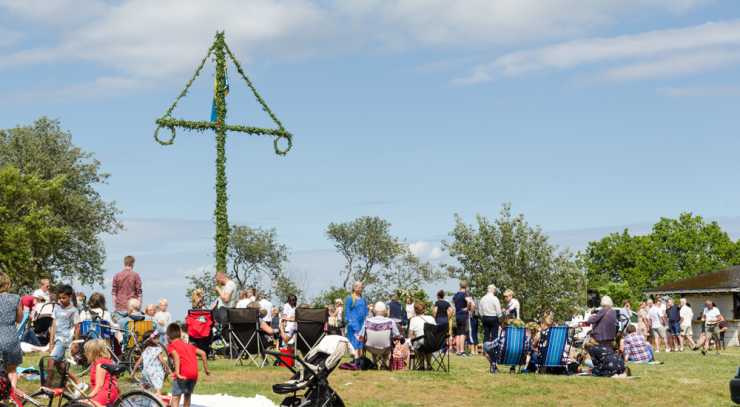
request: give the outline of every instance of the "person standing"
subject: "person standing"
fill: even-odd
[[[393,320],[399,326],[401,326],[405,318],[404,316],[405,310],[403,304],[400,303],[398,293],[393,293],[390,300],[388,304],[388,310],[389,318]]]
[[[680,339],[680,351],[684,351],[684,344],[687,344],[690,348],[694,348],[695,344],[693,340],[692,321],[694,317],[693,310],[687,302],[686,298],[681,298],[680,301]]]
[[[7,274],[0,272],[0,351],[4,357],[4,367],[13,388],[15,388],[17,381],[16,367],[22,363],[23,355],[20,346],[20,341],[17,334],[16,325],[23,319],[23,306],[20,301],[20,297],[16,294],[9,293],[11,285],[11,281]]]
[[[669,339],[669,347],[671,351],[676,352],[681,348],[683,348],[683,341],[681,337],[681,330],[680,326],[681,322],[680,310],[678,306],[674,304],[673,299],[668,299],[666,310],[666,312],[668,323],[668,330],[670,334]]]
[[[637,328],[639,334],[646,338],[649,336],[650,330],[650,326],[651,326],[648,315],[648,310],[647,303],[644,301],[640,303],[640,305],[637,314],[638,319]]]
[[[659,304],[655,304],[652,300],[648,300],[648,316],[650,321],[651,333],[654,343],[654,350],[656,353],[660,352],[660,342],[662,340],[667,350],[666,336],[665,321],[665,315]]]
[[[237,301],[236,295],[237,289],[236,283],[227,276],[225,272],[218,271],[215,277],[216,283],[215,290],[217,294],[216,308],[226,307],[227,308],[234,308]]]
[[[456,326],[455,330],[456,350],[458,356],[465,356],[465,341],[468,334],[468,319],[469,321],[468,308],[467,289],[468,285],[465,280],[461,280],[459,284],[459,290],[453,297],[453,304],[455,308],[455,318]]]
[[[483,342],[489,342],[498,337],[499,322],[499,318],[501,314],[501,305],[499,299],[495,296],[496,290],[495,284],[488,285],[487,294],[482,297],[480,301],[480,307],[479,309],[482,321],[484,331]]]
[[[143,297],[142,282],[139,274],[134,271],[135,258],[129,255],[124,258],[124,268],[114,276],[112,283],[112,294],[114,301],[114,321],[126,316],[130,298],[137,299],[140,303]]]
[[[720,339],[719,322],[723,320],[723,318],[719,310],[712,301],[708,300],[705,303],[705,308],[703,312],[702,319],[705,325],[706,337],[702,351],[701,351],[704,356],[709,349],[711,343],[714,339],[717,349],[717,353],[719,353],[720,347]]]
[[[346,335],[352,347],[352,351],[354,359],[354,364],[359,367],[359,360],[362,352],[363,344],[359,339],[359,335],[364,326],[365,320],[368,314],[368,305],[364,298],[362,298],[363,286],[362,282],[358,281],[353,284],[352,293],[346,298],[345,303],[344,314]]]

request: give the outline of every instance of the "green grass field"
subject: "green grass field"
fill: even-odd
[[[740,348],[732,348],[720,355],[711,354],[706,356],[694,352],[674,353],[658,353],[658,359],[666,363],[662,365],[630,365],[635,377],[631,379],[620,379],[539,375],[511,375],[506,372],[492,375],[487,372],[487,363],[483,357],[459,358],[453,356],[451,373],[366,371],[356,372],[337,370],[330,376],[330,382],[349,406],[371,407],[414,406],[484,406],[495,405],[518,406],[583,406],[730,406],[728,383],[740,364]],[[197,393],[207,394],[224,393],[235,396],[253,396],[259,393],[279,403],[280,397],[271,393],[271,385],[289,378],[288,369],[271,367],[237,366],[231,360],[218,360],[211,363],[212,374],[208,377],[203,375],[196,389]],[[27,391],[33,390],[37,383],[22,383],[21,387]],[[37,363],[35,358],[27,358],[25,365]]]

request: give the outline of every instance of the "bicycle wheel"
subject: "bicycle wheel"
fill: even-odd
[[[28,406],[32,407],[43,406],[51,406],[53,401],[55,402],[53,395],[46,391],[42,390],[40,390],[21,398],[23,407]],[[68,405],[73,402],[74,402],[65,391],[61,396],[66,402],[64,405]]]
[[[141,390],[134,390],[121,395],[115,403],[113,407],[164,407],[163,403],[154,394]]]

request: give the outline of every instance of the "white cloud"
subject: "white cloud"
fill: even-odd
[[[710,97],[733,96],[740,96],[740,85],[710,85],[705,86],[680,86],[666,87],[658,89],[658,93],[670,97]]]
[[[467,75],[456,79],[456,83],[467,84],[489,81],[498,77],[516,76],[539,71],[574,69],[587,66],[628,62],[623,66],[609,68],[604,72],[605,76],[612,79],[639,79],[671,74],[685,74],[737,63],[737,53],[740,48],[740,20],[710,23],[685,28],[660,30],[632,35],[626,35],[607,38],[590,38],[566,42],[534,49],[514,52],[496,58],[493,62],[477,66]]]
[[[426,241],[415,241],[417,242],[410,243],[408,247],[412,254],[422,259],[427,260],[437,260],[441,258],[444,254],[442,250],[439,245],[432,242]]]

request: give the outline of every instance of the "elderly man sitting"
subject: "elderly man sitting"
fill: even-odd
[[[400,336],[396,323],[391,319],[387,317],[387,312],[386,305],[382,302],[377,302],[374,306],[374,316],[367,318],[359,336],[364,339],[365,345],[365,349],[373,355],[373,361],[376,365],[381,366],[386,369],[389,368],[389,360],[393,346],[392,338]],[[380,364],[377,363],[380,359]]]
[[[118,322],[119,328],[123,330],[122,337],[118,339],[121,340],[124,345],[128,343],[128,332],[130,329],[128,325],[130,321],[137,321],[144,320],[147,316],[141,312],[141,302],[135,298],[130,298],[127,305],[127,313],[124,317],[120,318]]]

